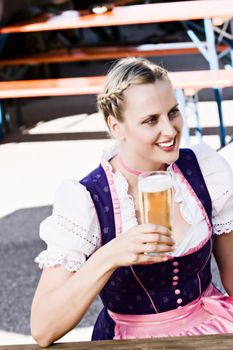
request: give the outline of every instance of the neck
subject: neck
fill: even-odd
[[[136,169],[130,167],[125,163],[120,154],[117,155],[117,160],[121,167],[129,173],[135,176],[138,176],[144,172],[145,171],[140,171]],[[165,170],[165,164],[162,164],[159,169],[156,170]]]

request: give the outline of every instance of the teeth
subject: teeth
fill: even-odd
[[[158,143],[159,146],[164,147],[169,147],[173,145],[174,144],[174,140],[173,140],[169,142]]]

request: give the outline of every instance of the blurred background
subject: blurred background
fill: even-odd
[[[54,192],[64,178],[75,178],[80,179],[99,163],[103,147],[111,145],[113,141],[109,138],[105,124],[96,109],[95,95],[83,95],[36,98],[24,98],[19,101],[9,100],[3,101],[6,109],[8,125],[0,145],[0,161],[1,167],[0,180],[0,293],[1,297],[0,310],[0,344],[7,344],[33,342],[30,336],[29,319],[31,301],[41,272],[33,261],[36,255],[46,247],[39,237],[39,223],[51,213]],[[189,42],[190,40],[183,25],[179,22],[133,25],[38,32],[9,34],[1,41],[1,61],[62,49],[70,50],[81,47],[120,46],[149,44]],[[67,11],[80,11],[80,15],[93,12],[97,8],[103,5],[110,9],[115,5],[122,6],[165,1],[134,1],[40,0],[13,0],[0,1],[0,26],[5,26],[32,19],[47,13],[58,15]],[[5,81],[93,76],[105,74],[113,62],[114,59],[79,62],[21,65],[0,65],[0,80]],[[215,149],[219,149],[218,115],[212,89],[205,89],[198,94],[198,105],[203,134],[202,140]],[[187,71],[208,69],[208,62],[198,53],[172,56],[149,57],[152,61],[163,66],[170,71]],[[86,340],[90,338],[92,327],[101,305],[98,298],[79,326],[66,336],[65,340]],[[227,141],[231,141],[233,130],[232,116],[233,104],[233,95],[232,88],[225,88],[223,92],[223,106],[224,122],[227,129]],[[195,122],[191,107],[187,106],[187,113],[191,130],[191,145],[200,142],[195,136]],[[233,165],[232,148],[228,146],[219,152]],[[214,279],[218,287],[222,289],[215,264],[213,263]],[[230,63],[229,57],[225,57],[220,63],[221,68],[229,67]],[[17,114],[19,107],[22,119],[19,126]],[[200,40],[204,40],[204,34],[200,31],[198,35]]]

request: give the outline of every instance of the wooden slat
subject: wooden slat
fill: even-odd
[[[221,0],[216,1],[208,0],[196,0],[192,1],[186,1],[166,3],[162,3],[135,5],[118,7],[114,7],[113,10],[101,15],[87,14],[82,16],[76,11],[68,11],[64,12],[60,15],[47,14],[26,22],[7,26],[0,29],[0,33],[11,33],[43,31],[64,29],[85,28],[118,25],[124,25],[144,23],[157,23],[174,21],[193,20],[208,18],[222,18],[226,19],[233,16],[233,1]]]
[[[208,70],[192,71],[177,72],[173,72],[169,74],[172,81],[175,89],[188,89],[199,90],[207,88],[211,88],[215,87],[222,88],[233,86],[233,70],[227,70],[224,69],[215,71]]]
[[[95,76],[97,77],[72,78],[50,79],[36,80],[16,81],[0,82],[0,97],[5,99],[10,98],[37,97],[48,96],[80,95],[87,94],[95,94],[100,92],[105,78],[104,76]],[[206,88],[216,87],[221,88],[233,86],[233,71],[221,70],[215,71],[204,70],[200,71],[171,72],[169,75],[173,84],[175,89],[191,89],[197,91]]]
[[[57,343],[52,346],[51,349],[60,350],[133,350],[171,350],[184,350],[188,349],[195,350],[232,350],[233,344],[233,334],[220,334],[216,335],[194,336],[167,337],[150,339],[140,339],[118,340],[93,341],[77,342]],[[0,350],[39,350],[38,345],[32,344],[28,344],[26,345],[6,345],[0,346]]]
[[[144,57],[168,55],[189,54],[196,54],[200,52],[194,43],[190,42],[182,42],[184,43],[160,44],[147,44],[135,46],[126,46],[92,47],[82,47],[69,50],[65,49],[61,49],[25,56],[0,60],[0,67],[19,65],[30,65],[50,63],[75,62],[82,61],[87,61],[107,59],[117,59],[129,56]],[[225,45],[219,45],[217,49],[219,53],[229,48]]]
[[[0,82],[0,98],[14,98],[31,97],[54,96],[77,95],[91,94],[95,94],[99,92],[104,80],[104,76],[99,76],[95,77],[73,78],[50,79],[36,80],[14,81]]]

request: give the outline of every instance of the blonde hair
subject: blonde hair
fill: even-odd
[[[119,121],[123,121],[123,117],[122,115],[124,103],[124,92],[128,87],[133,85],[148,84],[153,83],[158,80],[169,80],[168,76],[168,72],[163,68],[155,64],[144,58],[139,58],[132,57],[121,59],[115,63],[107,74],[105,83],[102,91],[97,97],[97,106],[99,111],[103,113],[106,122],[109,115],[113,116]]]

